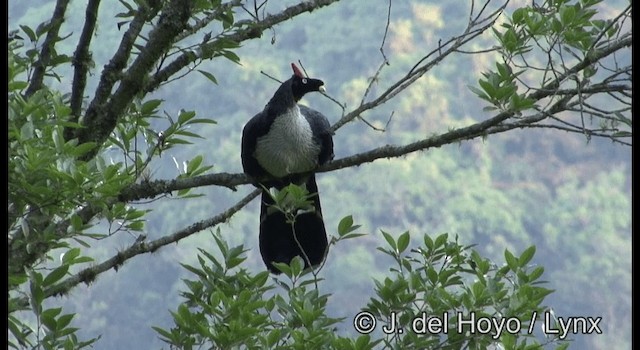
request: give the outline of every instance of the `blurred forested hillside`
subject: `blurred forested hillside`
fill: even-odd
[[[352,214],[367,236],[342,243],[330,251],[321,276],[327,279],[319,288],[333,294],[329,302],[330,316],[347,317],[338,332],[352,333],[351,320],[373,289],[371,278],[383,275],[391,261],[375,249],[383,241],[380,230],[397,235],[403,232],[457,235],[463,244],[474,244],[489,257],[500,259],[505,249],[520,251],[533,243],[538,247],[534,263],[545,265],[548,287],[556,291],[546,300],[558,316],[602,317],[603,334],[575,335],[574,349],[630,349],[631,343],[631,148],[606,140],[550,129],[528,129],[507,132],[476,140],[318,175],[326,226],[333,234],[341,217]],[[152,166],[152,178],[165,179],[177,177],[184,162],[199,153],[215,172],[240,172],[240,135],[244,123],[263,108],[279,84],[260,72],[285,81],[291,74],[289,62],[301,61],[310,76],[325,80],[329,96],[348,106],[357,106],[372,75],[383,60],[379,49],[386,29],[388,1],[343,1],[318,11],[296,17],[235,51],[241,60],[240,66],[228,61],[205,62],[196,68],[214,74],[217,84],[195,71],[149,96],[165,100],[164,108],[174,114],[179,109],[195,111],[200,118],[214,119],[217,123],[197,131],[203,138],[188,146],[167,150]],[[93,285],[76,287],[64,301],[69,312],[80,311],[75,320],[89,336],[103,335],[96,349],[156,349],[164,346],[150,326],[170,327],[172,321],[168,310],[179,304],[183,278],[189,275],[179,263],[195,263],[197,248],[213,247],[210,233],[202,232],[151,254],[137,257],[118,270],[105,273]],[[334,137],[336,159],[384,144],[399,144],[487,118],[485,103],[468,89],[481,78],[481,72],[494,64],[496,57],[458,54],[447,59],[395,100],[362,116],[382,131],[378,131],[359,121],[342,127]],[[468,14],[468,1],[411,1],[393,1],[384,51],[389,61],[373,89],[385,87],[385,83],[406,73],[420,56],[436,47],[439,39],[447,39],[464,29]],[[169,196],[143,205],[154,211],[148,215],[146,234],[155,238],[216,214],[254,189],[247,185],[234,190],[213,187],[192,190],[205,195],[183,201]],[[219,229],[231,244],[244,243],[249,249],[249,266],[257,272],[264,269],[258,250],[258,203],[257,199]],[[102,4],[93,57],[96,63],[92,73],[96,77],[117,46],[121,34],[115,14],[125,9],[115,1]],[[9,1],[9,27],[14,30],[22,23],[33,27],[50,16],[54,4],[50,1]],[[323,112],[333,123],[341,117],[341,107],[319,94],[307,95],[302,102]],[[60,35],[78,35],[82,26],[84,1],[74,1]],[[91,254],[100,261],[136,239],[125,233],[109,244],[95,244]],[[601,2],[601,14],[615,13],[628,4],[624,0]],[[484,35],[468,49],[485,47],[495,39]],[[157,131],[166,128],[170,121],[160,118],[152,125]],[[285,6],[286,2],[268,2],[274,12]],[[53,78],[50,84],[68,84],[64,74],[59,83]],[[73,41],[69,41],[67,54],[72,55]]]

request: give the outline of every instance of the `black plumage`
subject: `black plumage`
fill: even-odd
[[[323,261],[327,251],[328,244],[314,171],[317,167],[333,159],[333,141],[329,122],[326,117],[316,110],[298,104],[299,100],[307,93],[315,91],[324,91],[324,83],[320,80],[305,77],[296,66],[292,64],[293,76],[282,84],[261,112],[255,115],[243,128],[241,157],[244,172],[254,179],[254,184],[263,189],[261,204],[259,238],[261,255],[268,269],[275,273],[280,273],[271,262],[289,263],[294,256],[302,256],[306,267],[318,265]],[[314,210],[298,213],[294,227],[296,238],[284,214],[271,207],[273,200],[265,189],[274,188],[279,190],[292,183],[305,187],[310,194]]]

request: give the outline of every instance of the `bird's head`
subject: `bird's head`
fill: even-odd
[[[297,66],[293,63],[291,64],[294,74],[291,79],[291,87],[293,96],[296,102],[300,100],[306,93],[316,91],[325,92],[324,82],[322,80],[305,77]]]

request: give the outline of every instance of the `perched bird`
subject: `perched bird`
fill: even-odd
[[[333,141],[329,122],[326,117],[316,110],[297,104],[306,93],[317,91],[324,92],[324,84],[322,80],[305,77],[297,66],[292,63],[293,74],[291,78],[283,82],[261,112],[250,119],[243,129],[241,155],[244,172],[254,179],[254,184],[263,189],[261,200],[259,239],[260,250],[264,263],[271,272],[278,274],[280,271],[273,266],[273,262],[289,263],[296,256],[300,256],[305,262],[305,268],[318,265],[323,261],[327,251],[328,244],[314,171],[317,167],[333,159]],[[311,195],[313,211],[298,212],[293,230],[282,212],[271,206],[275,203],[267,191],[272,188],[281,189],[292,183],[305,187]]]

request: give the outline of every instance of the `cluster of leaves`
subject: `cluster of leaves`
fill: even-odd
[[[13,339],[9,340],[8,345],[13,348],[74,349],[82,349],[90,346],[98,340],[100,336],[87,340],[79,340],[77,334],[78,328],[71,326],[71,322],[75,316],[75,313],[63,314],[61,307],[47,307],[43,305],[46,298],[45,291],[53,286],[66,276],[71,266],[94,261],[89,257],[80,255],[80,248],[69,248],[62,256],[60,265],[52,269],[45,275],[41,271],[33,270],[27,275],[9,275],[9,288],[11,289],[23,284],[28,284],[29,306],[35,318],[35,327],[32,323],[25,321],[27,317],[20,317],[12,313],[18,309],[26,309],[16,303],[16,298],[9,297],[8,330]]]
[[[154,118],[162,101],[152,100],[132,104],[108,141],[101,145],[94,142],[79,143],[77,139],[65,139],[65,131],[80,128],[80,124],[72,120],[69,96],[43,86],[32,94],[25,94],[34,62],[33,49],[25,50],[23,39],[16,34],[9,43],[8,64],[8,137],[9,141],[8,184],[9,209],[8,238],[10,255],[9,268],[9,323],[10,347],[39,346],[46,348],[81,348],[89,345],[97,339],[84,342],[77,339],[74,328],[69,325],[75,314],[63,314],[60,308],[45,308],[45,300],[53,295],[67,293],[66,279],[93,259],[82,254],[81,248],[89,248],[94,239],[102,239],[119,232],[140,232],[144,230],[144,217],[147,211],[117,200],[127,187],[141,180],[152,158],[173,145],[188,142],[184,137],[200,137],[188,129],[194,125],[214,122],[207,119],[198,119],[193,112],[181,112],[160,139],[150,128],[149,119]],[[209,169],[199,156],[185,162],[184,178],[201,174]],[[32,42],[45,32],[40,29],[35,31],[25,26],[21,28]],[[108,225],[108,232],[92,233],[91,228],[101,220]],[[146,140],[146,147],[138,147],[140,139]],[[29,310],[34,321],[29,321]],[[54,254],[63,256],[59,261]]]
[[[270,279],[267,271],[253,275],[242,267],[246,250],[242,245],[230,248],[218,231],[213,235],[220,258],[201,248],[198,258],[199,266],[182,265],[197,278],[184,280],[188,290],[181,294],[185,300],[172,314],[176,326],[170,329],[154,327],[164,341],[173,347],[187,349],[203,347],[220,348],[363,349],[383,348],[480,349],[499,343],[510,349],[531,349],[541,347],[535,336],[526,332],[532,315],[544,313],[543,300],[552,291],[541,286],[542,267],[529,265],[535,253],[535,246],[526,249],[519,257],[505,250],[506,264],[499,268],[475,251],[442,234],[434,239],[424,234],[422,246],[409,250],[411,235],[407,231],[396,238],[382,231],[388,246],[377,249],[396,260],[397,267],[390,267],[390,276],[374,282],[376,295],[361,309],[378,320],[369,319],[369,324],[388,323],[390,314],[398,314],[394,333],[378,335],[371,329],[356,328],[361,333],[354,337],[340,336],[335,332],[346,318],[331,318],[326,316],[327,302],[331,295],[318,292],[321,280],[315,271],[303,269],[304,263],[301,257],[294,258],[290,264],[276,264],[284,275]],[[460,331],[455,324],[459,317],[469,318],[471,314],[496,320],[517,319],[523,331],[511,332],[494,330],[483,334],[466,326]],[[445,336],[408,331],[414,318],[419,314],[438,315],[451,315]],[[332,239],[332,244],[362,235],[354,233],[360,226],[353,224],[353,218],[349,216],[342,219],[338,227],[338,236]],[[274,194],[274,198],[290,206],[291,196],[303,200],[307,194],[297,186],[289,185],[285,195]],[[568,343],[560,343],[559,348],[565,348]]]
[[[529,110],[548,110],[556,102],[573,95],[577,97],[577,101],[567,102],[570,110],[579,111],[580,122],[563,121],[565,130],[584,133],[588,138],[591,133],[606,135],[614,140],[631,137],[631,118],[627,116],[630,109],[630,66],[623,68],[615,59],[606,64],[593,57],[617,51],[616,47],[630,40],[630,33],[623,33],[624,19],[630,16],[631,5],[614,18],[596,19],[598,11],[596,7],[602,0],[548,0],[541,3],[517,8],[499,28],[492,28],[498,43],[496,49],[502,57],[502,63],[497,62],[496,69],[483,73],[484,78],[479,80],[479,87],[469,87],[475,94],[492,105],[485,109],[519,113]],[[592,91],[611,90],[609,108],[593,108],[590,101],[594,99]],[[584,116],[590,116],[591,121],[596,121],[594,128],[587,128]],[[564,93],[558,93],[558,89],[564,89]]]
[[[246,348],[337,349],[410,348],[449,349],[483,349],[498,343],[508,349],[533,349],[542,346],[532,335],[505,333],[478,334],[465,328],[463,332],[456,331],[456,317],[451,317],[447,336],[418,334],[413,330],[375,337],[369,334],[361,334],[356,337],[339,336],[335,331],[343,319],[326,317],[326,306],[331,294],[320,294],[317,285],[321,281],[302,269],[304,264],[301,258],[294,259],[290,265],[282,269],[285,279],[269,278],[268,271],[253,275],[240,265],[246,259],[244,246],[229,247],[217,232],[213,236],[222,258],[217,258],[204,249],[200,249],[199,266],[182,265],[196,276],[196,280],[184,280],[188,290],[181,294],[186,299],[172,314],[176,325],[170,329],[154,327],[164,341],[176,348]],[[396,329],[411,330],[411,320],[422,313],[430,315],[457,314],[469,318],[469,313],[498,320],[517,317],[521,322],[524,334],[534,311],[542,314],[544,297],[552,291],[539,286],[543,268],[527,266],[535,251],[532,246],[517,257],[505,251],[507,265],[498,269],[477,253],[449,240],[445,233],[434,240],[425,234],[423,247],[413,250],[415,256],[400,256],[409,243],[409,233],[403,233],[396,242],[389,235],[390,246],[379,250],[397,256],[400,269],[391,268],[392,276],[376,282],[376,294],[363,309],[375,316],[384,325],[392,312],[398,314]],[[475,281],[469,282],[464,275],[477,277]],[[569,343],[560,343],[558,349],[566,348]]]
[[[396,331],[386,335],[383,342],[387,348],[472,349],[484,349],[498,344],[507,349],[533,349],[542,346],[528,329],[532,318],[542,314],[546,308],[543,304],[544,298],[553,291],[541,286],[544,282],[539,280],[544,271],[543,267],[529,264],[535,253],[535,245],[528,248],[518,257],[506,249],[504,253],[506,264],[500,268],[468,246],[459,245],[457,237],[452,241],[446,233],[434,238],[424,234],[421,247],[408,250],[410,242],[409,232],[401,233],[397,239],[383,231],[383,235],[389,246],[377,249],[393,258],[398,266],[390,268],[392,275],[376,282],[376,297],[372,298],[365,308],[381,323],[389,323],[392,312],[396,315],[393,327]],[[507,331],[494,326],[490,331],[469,324],[469,320],[483,318],[499,324],[509,322],[519,325]],[[439,334],[431,334],[424,325],[433,317],[444,323],[434,329],[441,329]],[[560,343],[559,348],[564,349],[569,343]],[[548,344],[558,339],[549,339]]]
[[[552,47],[565,45],[580,52],[588,52],[596,46],[606,44],[606,41],[598,41],[604,38],[613,38],[619,31],[619,24],[612,20],[592,19],[598,12],[594,7],[603,0],[583,0],[579,1],[563,0],[550,0],[539,6],[535,5],[519,8],[513,12],[509,19],[508,23],[503,24],[504,31],[493,30],[501,45],[501,53],[507,57],[511,57],[532,51],[533,46],[550,51]],[[544,47],[537,39],[544,38]]]
[[[516,112],[528,109],[534,107],[534,100],[524,94],[517,94],[518,87],[516,80],[517,76],[524,72],[522,70],[516,73],[512,72],[511,67],[503,63],[496,63],[497,71],[482,72],[484,78],[478,81],[480,88],[469,86],[470,89],[481,98],[491,103],[493,105],[484,108],[485,112],[494,110]]]
[[[274,285],[269,283],[269,273],[265,271],[254,275],[241,267],[246,250],[242,245],[230,248],[220,234],[216,233],[212,235],[222,258],[217,258],[204,249],[200,249],[199,266],[182,265],[197,276],[197,280],[184,280],[188,290],[181,294],[187,300],[172,314],[176,326],[168,330],[158,327],[153,327],[165,342],[177,348],[188,349],[214,345],[220,348],[231,348],[242,346],[249,348],[273,348],[297,342],[299,349],[319,348],[328,343],[330,330],[339,320],[327,317],[325,311],[328,295],[320,295],[317,289],[309,288],[310,284],[315,283],[313,279],[300,281],[294,276],[301,277],[304,264],[301,259],[296,259],[289,268],[284,271],[287,276],[292,277],[291,285],[285,288],[284,294],[275,294]]]

